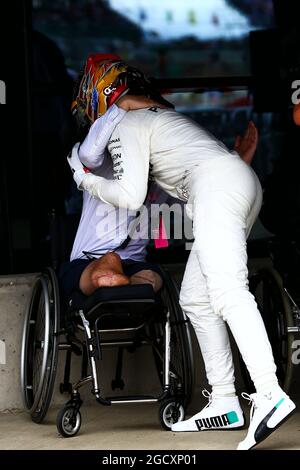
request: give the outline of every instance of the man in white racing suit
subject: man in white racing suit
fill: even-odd
[[[279,386],[272,351],[263,322],[254,299],[248,289],[246,239],[261,207],[262,193],[259,181],[253,170],[234,152],[230,152],[224,145],[191,119],[173,110],[152,107],[127,112],[114,130],[108,143],[108,148],[116,171],[114,180],[86,173],[78,156],[78,145],[74,146],[70,162],[77,184],[91,195],[115,206],[135,210],[141,206],[146,196],[149,167],[157,184],[170,195],[186,202],[188,215],[193,219],[194,244],[186,268],[180,295],[181,306],[190,319],[197,336],[205,364],[207,376],[212,389],[208,406],[188,420],[172,425],[172,431],[200,431],[208,429],[232,429],[244,426],[244,418],[235,389],[234,367],[226,324],[229,326],[255,385],[256,393],[248,397],[254,407],[247,436],[239,445],[238,449],[250,449],[270,435],[295,410],[295,405]]]

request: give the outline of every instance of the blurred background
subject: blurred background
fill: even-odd
[[[262,220],[264,227],[273,233],[290,231],[299,234],[300,199],[298,177],[299,163],[298,152],[299,132],[292,122],[292,82],[300,78],[299,16],[300,4],[291,0],[186,0],[16,0],[2,20],[10,25],[9,34],[1,32],[1,76],[7,83],[7,104],[0,107],[3,135],[9,151],[1,152],[0,195],[0,240],[2,248],[0,273],[38,271],[51,262],[51,251],[49,219],[53,213],[78,218],[81,208],[80,198],[74,188],[65,158],[74,141],[74,129],[70,113],[73,86],[88,54],[95,52],[117,53],[126,61],[140,68],[151,77],[156,87],[173,102],[178,110],[189,115],[232,148],[236,135],[243,133],[250,119],[254,120],[261,134],[253,166],[265,188],[266,202]],[[176,251],[184,257],[184,240],[173,244],[165,255],[169,262]],[[291,207],[291,215],[286,214],[286,207]]]
[[[67,67],[75,74],[82,66],[82,60],[92,50],[108,50],[120,54],[122,58],[143,69],[147,74],[157,77],[184,77],[250,75],[249,31],[258,29],[273,27],[275,23],[272,0],[197,0],[175,1],[171,0],[55,0],[33,0],[33,27],[49,37],[59,46],[65,58]]]

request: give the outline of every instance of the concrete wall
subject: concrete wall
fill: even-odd
[[[31,288],[36,275],[32,274],[27,275],[5,276],[0,276],[0,336],[2,353],[0,356],[0,410],[13,409],[22,407],[22,403],[20,391],[20,369],[19,365],[20,361],[21,334],[24,314]]]

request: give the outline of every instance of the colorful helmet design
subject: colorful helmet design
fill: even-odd
[[[87,59],[82,77],[76,92],[72,106],[73,114],[79,113],[82,118],[87,117],[91,125],[99,116],[104,114],[112,104],[116,102],[119,98],[127,93],[131,89],[141,93],[149,93],[150,88],[150,83],[143,73],[123,62],[119,56],[108,54],[92,54]]]

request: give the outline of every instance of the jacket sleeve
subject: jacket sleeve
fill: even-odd
[[[124,121],[117,127],[109,142],[108,147],[113,163],[113,180],[111,180],[91,174],[86,174],[80,186],[91,195],[117,207],[125,208],[131,210],[136,210],[140,208],[144,202],[147,194],[149,168],[150,148],[150,140],[149,133],[146,126],[138,126],[137,122],[130,122],[124,125]]]
[[[88,134],[79,149],[79,157],[82,163],[88,168],[92,170],[98,168],[102,165],[105,154],[105,150],[112,133],[116,127],[118,123],[122,120],[126,113],[126,111],[113,104],[106,113],[95,121],[91,127]]]

